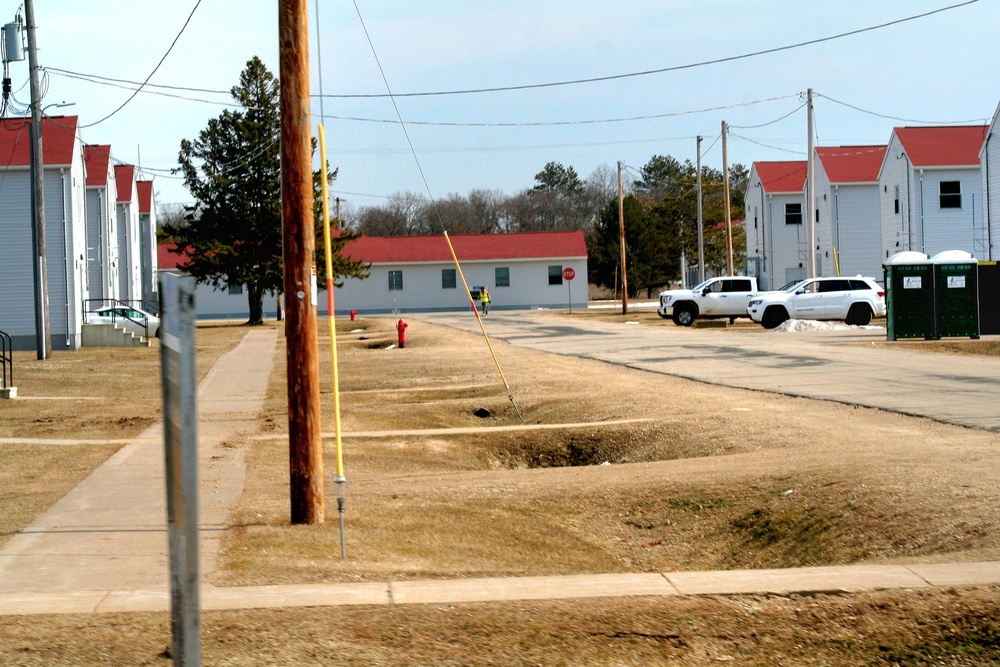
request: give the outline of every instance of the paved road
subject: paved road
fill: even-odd
[[[545,313],[493,311],[486,319],[487,334],[514,345],[554,353],[588,358],[709,383],[868,406],[990,431],[1000,431],[1000,358],[916,352],[885,345],[885,329],[851,329],[817,332],[769,332],[759,328],[707,329],[677,327],[668,322],[656,326],[601,322],[586,318]],[[471,315],[454,313],[413,314],[408,318],[478,332],[478,326]],[[419,336],[419,328],[411,328],[410,335]]]

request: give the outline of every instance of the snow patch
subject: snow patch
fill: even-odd
[[[806,332],[829,331],[852,330],[862,329],[867,330],[879,330],[885,328],[875,325],[867,325],[863,326],[853,325],[848,325],[840,322],[790,319],[770,331],[774,332]]]

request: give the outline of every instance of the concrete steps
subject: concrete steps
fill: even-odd
[[[93,347],[151,347],[151,342],[146,338],[127,331],[122,327],[112,324],[82,324],[82,345]]]

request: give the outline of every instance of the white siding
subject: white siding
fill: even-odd
[[[504,260],[463,263],[462,268],[469,287],[487,286],[492,298],[491,309],[569,308],[571,296],[573,308],[586,308],[588,298],[587,267],[586,258],[552,258],[540,260]],[[442,262],[423,264],[372,264],[369,278],[362,280],[350,278],[335,293],[335,308],[338,313],[347,313],[353,309],[360,313],[411,312],[443,310],[460,310],[470,306],[459,277],[454,289],[442,287],[442,269],[453,269],[455,264]],[[575,269],[575,280],[555,285],[548,285],[548,266]],[[495,270],[498,266],[509,268],[510,287],[495,286]],[[389,289],[388,271],[402,271],[403,290],[394,291]],[[325,302],[321,302],[321,312],[325,312]]]
[[[135,186],[133,181],[132,191],[133,197],[130,201],[117,203],[117,215],[119,250],[119,298],[123,301],[137,301],[142,299],[141,274],[141,261],[140,238],[138,215],[138,206],[135,196]]]
[[[813,159],[814,171],[814,191],[815,201],[814,220],[818,219],[815,226],[815,233],[817,270],[817,276],[831,276],[836,275],[836,267],[833,257],[833,244],[834,228],[832,213],[832,195],[830,181],[819,155],[814,153]],[[804,220],[804,225],[809,221]]]
[[[977,168],[964,168],[916,170],[913,195],[918,198],[917,211],[920,218],[915,218],[916,238],[920,244],[917,249],[930,256],[946,250],[962,250],[980,259],[986,254],[985,243],[985,234],[982,229],[982,191],[981,170]],[[959,181],[961,189],[962,208],[952,209],[940,207],[940,185],[941,181]]]
[[[747,250],[747,259],[759,260],[760,270],[758,281],[762,289],[769,289],[773,282],[771,273],[772,269],[772,263],[767,246],[768,236],[766,232],[769,221],[765,214],[765,201],[762,187],[756,168],[752,166],[748,181],[749,185],[745,195],[745,223]]]
[[[919,249],[911,219],[916,215],[914,203],[909,196],[911,190],[912,176],[909,167],[909,162],[896,135],[893,132],[879,176],[881,247],[881,257],[882,261],[899,252]],[[897,213],[895,203],[898,191],[899,209]]]
[[[850,276],[861,274],[881,281],[883,275],[881,250],[880,203],[878,184],[871,184],[836,186],[831,190],[832,212],[835,222],[836,235],[833,241],[838,250],[838,257],[841,275]]]

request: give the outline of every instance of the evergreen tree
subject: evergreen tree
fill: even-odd
[[[184,221],[164,225],[164,232],[176,242],[178,251],[183,257],[180,268],[192,274],[198,281],[221,289],[245,285],[248,293],[249,324],[263,323],[263,294],[280,292],[283,278],[281,262],[282,248],[280,153],[279,84],[260,59],[254,56],[241,74],[239,84],[231,89],[232,98],[240,105],[240,110],[227,110],[209,122],[194,140],[182,140],[178,158],[185,185],[197,203],[186,208]],[[335,272],[339,275],[363,276],[365,268],[361,263],[343,258],[338,251],[357,234],[342,231],[334,240]],[[317,238],[317,248],[321,251],[318,266],[323,267],[321,233]],[[317,174],[313,185],[318,188],[321,176]]]

